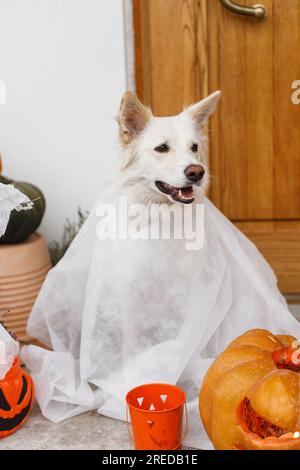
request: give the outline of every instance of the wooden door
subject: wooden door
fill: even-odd
[[[210,196],[213,202],[249,237],[254,241],[273,267],[278,277],[281,290],[286,293],[300,293],[300,106],[292,103],[292,83],[300,77],[300,0],[263,0],[267,13],[267,19],[260,21],[232,13],[223,6],[219,0],[134,0],[134,10],[136,41],[136,67],[137,91],[140,98],[150,105],[156,115],[169,115],[179,113],[183,106],[196,101],[217,89],[222,89],[221,106],[211,122],[210,169],[213,177]],[[240,5],[253,4],[253,0],[236,0]]]

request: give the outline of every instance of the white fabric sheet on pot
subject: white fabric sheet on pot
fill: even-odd
[[[12,211],[15,209],[18,211],[31,209],[33,207],[33,203],[29,199],[29,198],[11,184],[6,184],[0,183],[0,238],[5,234],[10,217]]]
[[[285,333],[300,337],[300,325],[289,312],[284,299],[278,291],[274,274],[257,249],[209,200],[205,198],[205,240],[203,250],[187,252],[184,240],[98,240],[96,236],[96,206],[64,257],[56,267],[50,271],[31,314],[28,325],[28,333],[54,350],[50,351],[34,346],[27,346],[22,349],[22,356],[34,379],[37,399],[44,415],[52,421],[57,422],[91,409],[98,409],[99,413],[119,419],[125,419],[125,395],[131,388],[144,383],[157,382],[177,383],[187,392],[190,427],[184,444],[205,449],[212,448],[199,417],[197,399],[203,376],[215,356],[223,350],[233,338],[252,328],[265,328],[277,333]],[[115,198],[112,188],[101,201],[106,202]]]

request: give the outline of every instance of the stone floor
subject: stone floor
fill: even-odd
[[[124,450],[131,449],[132,445],[128,436],[125,423],[104,417],[95,412],[89,412],[73,418],[59,424],[54,424],[45,419],[41,414],[37,406],[35,404],[30,417],[26,422],[16,433],[0,441],[0,450],[54,450],[58,449],[65,450],[112,450],[119,449]],[[300,322],[300,303],[290,305],[291,311]]]
[[[28,420],[25,423],[16,433],[0,441],[0,450],[96,450],[113,450],[117,449],[126,450],[132,448],[127,432],[125,423],[100,416],[97,412],[89,412],[78,416],[58,424],[51,423],[42,416],[37,405],[35,405]]]

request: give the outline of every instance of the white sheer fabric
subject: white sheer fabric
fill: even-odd
[[[13,339],[3,326],[0,323],[0,380],[2,380],[10,369],[13,363],[14,359],[19,353],[19,343]]]
[[[35,346],[25,346],[22,351],[22,357],[31,372],[36,388],[36,395],[43,414],[52,421],[57,422],[90,409],[98,409],[99,413],[119,419],[125,419],[124,397],[128,390],[142,383],[159,382],[177,383],[188,392],[190,427],[185,443],[202,448],[212,448],[199,419],[197,399],[202,378],[213,358],[224,349],[233,338],[252,328],[265,328],[277,333],[288,333],[300,337],[300,325],[289,312],[283,298],[277,289],[275,276],[254,245],[241,234],[216,208],[209,200],[205,198],[205,241],[203,249],[198,251],[186,251],[182,240],[97,240],[96,235],[97,219],[94,208],[85,224],[61,262],[50,271],[31,314],[27,332],[53,349],[51,352]],[[113,189],[105,196],[104,201],[113,200]]]
[[[4,235],[7,227],[12,210],[24,210],[31,209],[32,205],[30,201],[27,196],[26,196],[12,185],[0,183],[0,237]]]

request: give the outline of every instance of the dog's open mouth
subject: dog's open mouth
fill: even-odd
[[[157,187],[161,192],[170,196],[171,196],[174,201],[179,202],[186,204],[191,204],[194,200],[194,191],[192,186],[183,187],[181,188],[177,188],[166,183],[161,181],[156,181],[155,183]]]

